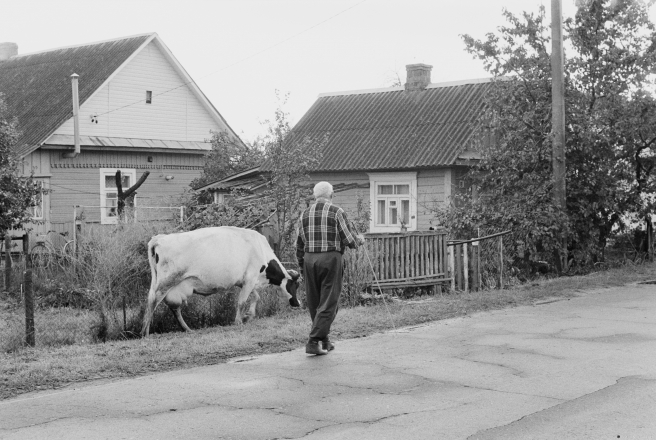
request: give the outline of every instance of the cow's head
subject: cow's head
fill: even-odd
[[[272,259],[267,264],[266,268],[262,267],[270,284],[281,287],[278,290],[280,296],[288,300],[291,307],[300,307],[300,304],[297,298],[297,291],[299,283],[300,274],[294,270],[285,271],[277,260]]]

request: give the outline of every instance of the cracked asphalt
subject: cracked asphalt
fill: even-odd
[[[656,285],[633,285],[585,293],[578,297],[457,318],[353,340],[337,341],[335,351],[320,357],[306,356],[303,349],[278,354],[236,359],[228,363],[125,380],[80,385],[56,391],[39,392],[0,402],[0,439],[309,439],[656,439]]]

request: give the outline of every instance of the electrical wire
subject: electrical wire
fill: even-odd
[[[352,6],[341,11],[312,26],[305,29],[291,36],[269,46],[242,59],[200,77],[199,79],[203,79],[215,74],[223,71],[240,64],[291,40],[323,24],[348,11],[358,6],[367,1],[368,0],[361,0],[361,1]],[[152,98],[163,95],[193,83],[200,89],[196,81],[192,79],[178,86],[160,93],[154,94]],[[138,101],[101,113],[96,114],[98,117],[141,103],[143,99],[139,99]]]

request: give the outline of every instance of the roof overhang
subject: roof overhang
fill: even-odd
[[[151,139],[123,138],[115,137],[89,136],[80,136],[80,144],[83,150],[89,151],[93,150],[98,151],[119,151],[142,152],[173,152],[193,154],[205,154],[212,149],[211,143],[206,142]],[[40,147],[44,149],[70,149],[74,144],[74,136],[57,134],[50,136],[46,142]]]

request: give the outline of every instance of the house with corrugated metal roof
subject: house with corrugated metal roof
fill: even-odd
[[[474,147],[484,108],[484,94],[490,83],[489,79],[433,84],[430,80],[431,66],[423,64],[407,65],[407,80],[405,85],[396,87],[321,94],[313,105],[291,130],[294,137],[328,138],[319,167],[311,174],[313,182],[325,180],[333,184],[336,191],[335,202],[349,212],[355,212],[358,197],[370,202],[371,210],[370,232],[399,232],[402,227],[410,231],[423,230],[436,226],[435,211],[441,206],[446,206],[456,192],[467,190],[468,185],[464,178],[467,169],[478,157]],[[232,176],[223,181],[216,182],[199,189],[215,190],[218,199],[239,183],[239,176]],[[256,174],[251,169],[248,174],[250,181],[259,185]],[[259,172],[266,173],[267,167],[264,163]]]
[[[72,229],[74,206],[83,206],[76,213],[84,212],[86,222],[109,224],[116,222],[117,189],[114,176],[117,170],[122,170],[123,187],[130,187],[146,170],[151,173],[139,190],[134,202],[137,207],[153,207],[170,204],[173,197],[182,193],[194,179],[200,176],[204,163],[204,156],[210,149],[211,130],[222,130],[239,139],[222,116],[207,98],[156,33],[140,35],[27,54],[19,54],[15,43],[0,43],[0,91],[8,107],[8,113],[16,117],[22,134],[15,149],[24,160],[24,175],[32,173],[46,188],[41,205],[34,210],[37,232],[43,233],[50,230],[64,231]],[[75,87],[71,75],[77,76],[79,105],[78,132],[79,153],[75,152],[76,137],[73,99]],[[155,211],[160,215],[170,215],[170,211],[165,210]]]

